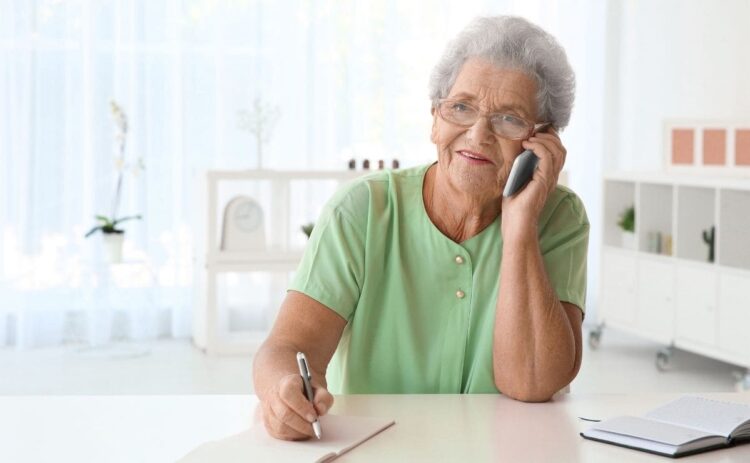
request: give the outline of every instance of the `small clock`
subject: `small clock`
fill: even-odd
[[[257,201],[247,196],[237,196],[230,200],[224,210],[223,225],[221,249],[227,251],[263,251],[266,246],[265,240],[264,211]]]
[[[233,211],[233,219],[239,229],[246,233],[250,233],[256,230],[263,225],[263,211],[259,204],[253,200],[248,198],[245,198],[237,204]]]

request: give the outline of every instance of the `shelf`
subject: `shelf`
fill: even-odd
[[[604,230],[604,244],[617,247],[622,247],[622,231],[617,224],[621,216],[627,208],[635,205],[635,183],[631,181],[611,180],[605,181]]]
[[[236,341],[244,341],[255,342],[260,335],[267,334],[272,326],[284,298],[291,276],[291,271],[230,271],[216,274],[214,281],[216,298],[215,302],[217,310],[216,329],[217,339],[224,340],[230,344]]]
[[[223,265],[243,264],[260,265],[272,263],[293,264],[298,264],[302,257],[304,249],[298,249],[296,250],[284,251],[280,250],[278,251],[270,250],[262,252],[242,251],[214,251],[209,253],[207,257],[207,264],[211,265],[216,264]]]
[[[722,265],[744,269],[750,269],[750,191],[727,189],[722,189],[720,201],[719,222],[721,226],[717,227],[718,261]]]
[[[698,353],[743,366],[750,366],[750,337],[746,336],[746,327],[750,325],[750,313],[747,309],[746,290],[750,285],[750,179],[697,177],[650,173],[606,175],[604,181],[604,220],[599,323],[603,325],[608,323],[665,345],[677,346]],[[619,239],[621,234],[616,222],[631,200],[635,205],[636,249],[625,249]],[[655,248],[653,238],[658,235],[672,239],[672,254]],[[709,259],[709,244],[703,240],[714,226],[714,260]]]
[[[680,258],[700,262],[708,262],[708,255],[709,249],[703,238],[703,232],[710,233],[711,227],[715,225],[715,213],[716,193],[714,189],[702,187],[678,186],[677,228],[679,236],[675,255]]]
[[[636,227],[638,250],[654,254],[671,254],[670,250],[673,239],[672,225],[673,189],[672,185],[652,183],[642,183],[639,190],[639,198],[636,208]]]
[[[196,291],[196,313],[193,332],[195,344],[211,353],[252,353],[266,337],[285,296],[289,281],[302,258],[307,239],[300,227],[317,220],[325,204],[341,185],[372,171],[293,171],[243,170],[239,171],[210,171],[205,174],[206,183],[203,189],[206,221],[204,244],[199,253],[204,268],[200,285]],[[250,197],[260,208],[259,220],[262,225],[245,236],[238,234],[239,227],[230,228],[231,233],[224,233],[223,226],[227,206],[237,197]],[[245,247],[244,251],[226,251],[221,249],[225,242],[234,249]]]
[[[715,188],[718,184],[723,188],[738,190],[750,191],[750,175],[744,178],[740,177],[715,177],[698,174],[674,173],[667,174],[659,172],[648,171],[642,172],[618,172],[608,172],[604,176],[607,182],[636,183],[647,183],[680,186],[689,186],[711,188]]]
[[[338,180],[347,180],[356,178],[371,171],[341,170],[321,171],[300,171],[260,170],[255,169],[247,170],[209,171],[207,174],[209,181],[216,180],[237,180],[241,181],[252,180],[272,181],[277,180],[289,181],[294,180],[323,180],[327,179]]]

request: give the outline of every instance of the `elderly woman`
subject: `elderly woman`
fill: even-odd
[[[254,380],[268,433],[280,439],[305,439],[313,435],[311,422],[331,408],[334,393],[500,393],[521,401],[544,402],[574,379],[581,363],[581,328],[584,306],[589,225],[581,200],[570,190],[556,184],[567,153],[556,131],[568,125],[574,97],[574,76],[562,47],[546,32],[520,17],[488,17],[475,20],[451,42],[432,74],[430,85],[432,123],[431,138],[437,149],[437,162],[423,167],[373,173],[343,187],[327,204],[316,226],[271,333],[255,357]],[[529,184],[517,194],[507,198],[502,195],[514,159],[527,148],[540,158]],[[306,353],[312,370],[314,402],[306,400],[295,357],[298,351]],[[542,134],[533,130],[544,122],[553,126]]]

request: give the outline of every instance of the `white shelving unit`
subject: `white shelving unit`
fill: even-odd
[[[243,171],[208,171],[205,178],[205,249],[198,254],[203,256],[195,308],[194,343],[210,354],[244,354],[254,352],[266,337],[285,294],[286,287],[302,256],[307,239],[300,227],[304,224],[316,221],[322,207],[340,184],[370,171],[287,171],[247,170]],[[231,198],[237,195],[249,195],[260,203],[265,213],[266,248],[259,252],[221,250],[221,234],[224,208]]]
[[[661,369],[667,366],[673,346],[738,365],[745,368],[750,367],[750,297],[746,296],[750,285],[750,179],[726,178],[709,179],[690,176],[633,173],[606,175],[604,181],[604,214],[602,262],[602,282],[599,311],[599,327],[591,332],[589,342],[592,347],[598,347],[603,326],[614,327],[664,344],[667,348],[657,353],[656,366]],[[617,224],[619,215],[629,206],[635,206],[635,250],[622,247],[621,232]],[[715,227],[714,262],[709,261],[709,248],[703,238],[703,232]],[[672,247],[665,246],[658,252],[650,241],[658,233],[662,237],[671,237]]]

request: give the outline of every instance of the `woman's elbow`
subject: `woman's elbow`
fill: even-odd
[[[515,400],[528,403],[540,403],[549,401],[553,396],[556,391],[552,392],[528,390],[512,391],[506,391],[498,388],[502,394]]]
[[[495,378],[495,385],[500,393],[515,400],[532,403],[547,402],[558,392],[566,387],[569,382],[562,386],[555,384],[544,384],[536,383],[532,381],[523,383],[513,383],[501,378]]]

